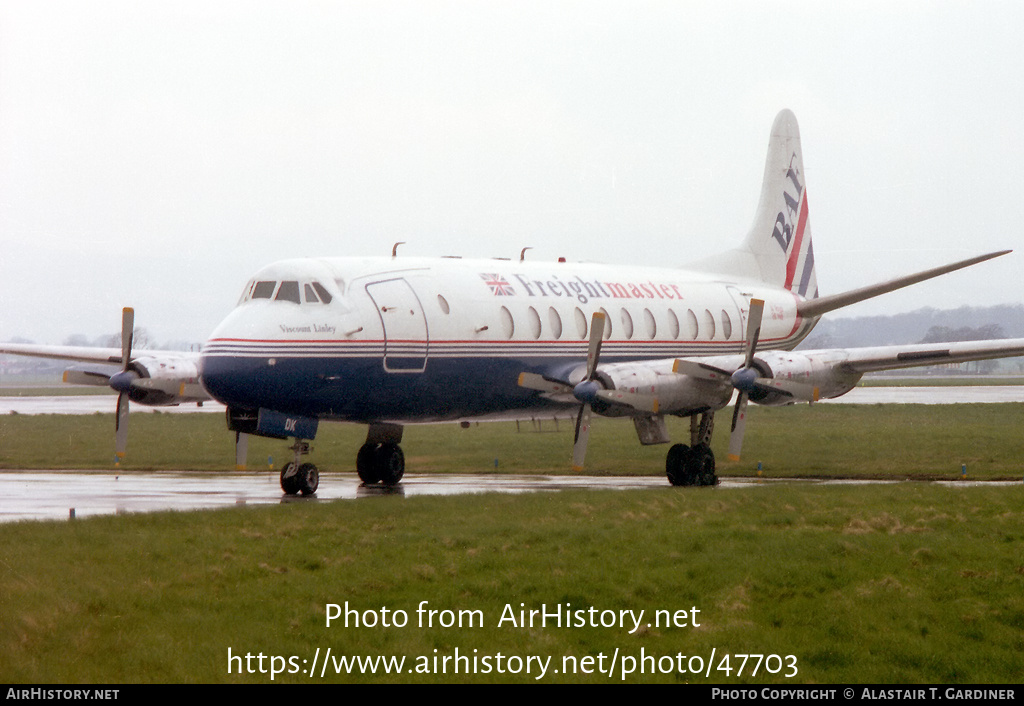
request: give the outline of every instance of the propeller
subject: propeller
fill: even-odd
[[[573,453],[573,469],[578,471],[583,469],[589,437],[589,433],[594,403],[600,401],[654,413],[658,412],[658,399],[652,396],[639,394],[626,390],[606,389],[598,377],[598,368],[606,323],[606,315],[602,312],[596,312],[592,316],[585,374],[584,378],[576,384],[535,373],[520,373],[519,386],[579,401],[581,405],[576,422]]]
[[[755,390],[759,372],[753,365],[756,348],[760,333],[764,307],[764,300],[752,299],[748,313],[747,329],[744,346],[745,352],[744,366],[731,374],[730,382],[739,392],[735,407],[732,421],[728,456],[730,460],[739,461],[746,422],[746,411],[750,392]]]
[[[751,298],[748,315],[746,335],[744,343],[744,361],[742,367],[731,372],[706,363],[679,359],[674,363],[674,372],[730,385],[739,392],[732,420],[729,449],[729,460],[739,461],[746,425],[746,411],[750,394],[756,391],[769,391],[780,392],[796,399],[810,402],[818,400],[818,389],[813,386],[795,382],[762,377],[760,370],[753,364],[760,333],[765,301]]]
[[[127,442],[129,405],[129,392],[133,382],[140,377],[138,373],[130,369],[134,326],[134,309],[125,306],[122,313],[122,328],[121,332],[122,352],[121,357],[122,371],[110,377],[109,386],[119,393],[118,397],[115,427],[115,452],[116,458],[115,465],[119,466],[125,455]]]
[[[595,312],[592,318],[587,357],[586,377],[572,388],[573,394],[582,404],[577,417],[574,440],[573,457],[573,469],[578,471],[583,469],[589,436],[589,432],[592,414],[592,403],[598,399],[598,391],[605,389],[597,379],[597,368],[599,361],[606,318],[604,312]]]

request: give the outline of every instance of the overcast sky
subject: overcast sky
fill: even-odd
[[[136,306],[136,320],[158,343],[205,340],[255,270],[275,260],[303,256],[387,255],[398,240],[405,255],[513,256],[533,245],[532,258],[679,265],[739,243],[757,206],[770,126],[778,110],[790,107],[800,121],[820,291],[826,295],[991,250],[1017,248],[1016,254],[845,310],[853,315],[1024,301],[1024,52],[1021,48],[1024,2],[525,2],[357,2],[0,0],[0,335],[58,344],[77,332],[93,337],[118,330],[121,306]]]

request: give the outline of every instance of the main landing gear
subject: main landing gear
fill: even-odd
[[[709,444],[712,436],[714,424],[714,412],[706,412],[701,415],[699,422],[696,415],[691,416],[691,446],[677,444],[671,447],[666,457],[666,474],[670,483],[675,486],[716,486],[719,481],[715,471],[715,459]]]
[[[301,494],[306,497],[315,494],[319,484],[319,473],[317,467],[310,463],[301,463],[301,456],[308,455],[310,448],[309,443],[301,440],[296,440],[296,444],[289,448],[295,452],[295,457],[293,461],[285,465],[282,469],[280,479],[282,490],[289,495]]]
[[[403,427],[399,425],[387,424],[370,425],[366,441],[357,454],[357,472],[363,483],[368,485],[382,483],[386,486],[393,486],[400,482],[404,474],[405,464],[404,455],[399,445],[402,439]]]
[[[367,485],[381,483],[386,486],[393,486],[399,483],[404,475],[405,466],[404,455],[399,445],[402,438],[403,426],[390,424],[370,424],[366,442],[359,450],[356,463],[358,474],[363,483]],[[310,454],[310,444],[302,440],[297,440],[290,449],[295,453],[294,460],[282,468],[280,478],[282,490],[288,495],[300,494],[307,496],[315,494],[319,484],[319,473],[317,467],[310,463],[302,463],[302,456]]]

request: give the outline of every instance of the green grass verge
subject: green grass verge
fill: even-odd
[[[30,522],[0,525],[0,682],[270,682],[270,656],[296,657],[295,668],[308,668],[317,648],[338,655],[406,657],[402,675],[337,675],[277,674],[274,682],[440,682],[497,681],[532,683],[537,673],[481,674],[421,674],[416,667],[453,654],[552,658],[544,682],[621,682],[622,657],[652,655],[661,667],[678,664],[675,655],[715,657],[711,678],[680,673],[627,675],[626,682],[807,683],[1019,683],[1024,637],[1024,488],[925,485],[839,486],[765,484],[741,489],[666,489],[440,497],[396,497],[97,518],[57,523]],[[646,611],[642,628],[633,634],[617,627],[498,626],[506,605],[536,609],[569,603],[573,609]],[[405,610],[410,622],[403,628],[325,626],[326,605],[346,603],[361,611]],[[744,673],[718,671],[723,654],[795,655],[797,676]],[[422,600],[435,610],[480,611],[483,627],[418,627],[416,609]],[[609,660],[618,648],[620,660],[615,675],[563,673],[563,656]],[[700,627],[646,627],[654,610],[687,610],[698,607]],[[239,674],[240,661],[229,675],[228,648],[236,655],[265,655],[265,673]]]
[[[713,445],[721,475],[755,476],[758,461],[768,477],[957,478],[966,463],[970,479],[1024,479],[1024,403],[954,405],[806,405],[783,408],[750,407],[742,462],[727,462],[729,409],[720,418]],[[408,471],[494,473],[567,473],[572,443],[572,424],[546,421],[540,433],[530,431],[531,425],[503,423],[481,424],[464,430],[454,425],[407,426],[403,443]],[[102,469],[113,467],[113,415],[13,415],[0,416],[0,469]],[[230,470],[234,464],[233,437],[218,414],[134,414],[125,469]],[[663,475],[666,446],[641,447],[629,421],[595,419],[587,461],[588,473],[612,475]],[[326,470],[354,470],[355,453],[365,438],[365,426],[323,423],[311,459]],[[291,457],[287,442],[253,438],[250,444],[249,467],[280,466]],[[671,437],[685,442],[689,436],[687,420],[669,419]]]

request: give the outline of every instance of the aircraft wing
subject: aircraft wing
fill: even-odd
[[[980,360],[1019,356],[1024,355],[1024,339],[997,339],[995,340],[959,342],[839,349],[832,351],[802,351],[807,355],[819,354],[827,356],[833,353],[835,362],[834,366],[844,372],[861,373],[931,365],[952,364]]]
[[[199,354],[191,352],[142,350],[128,353],[129,364],[124,364],[124,354],[121,349],[72,346],[0,343],[0,355],[5,354],[71,361],[90,365],[71,367],[64,372],[64,383],[107,387],[132,392],[132,399],[143,404],[160,406],[188,402],[199,402],[211,399],[198,381],[198,366]]]
[[[115,364],[121,365],[122,361],[122,351],[118,348],[100,348],[79,346],[40,345],[32,344],[0,343],[0,354],[6,354],[83,362]],[[179,352],[169,355],[184,355]]]

